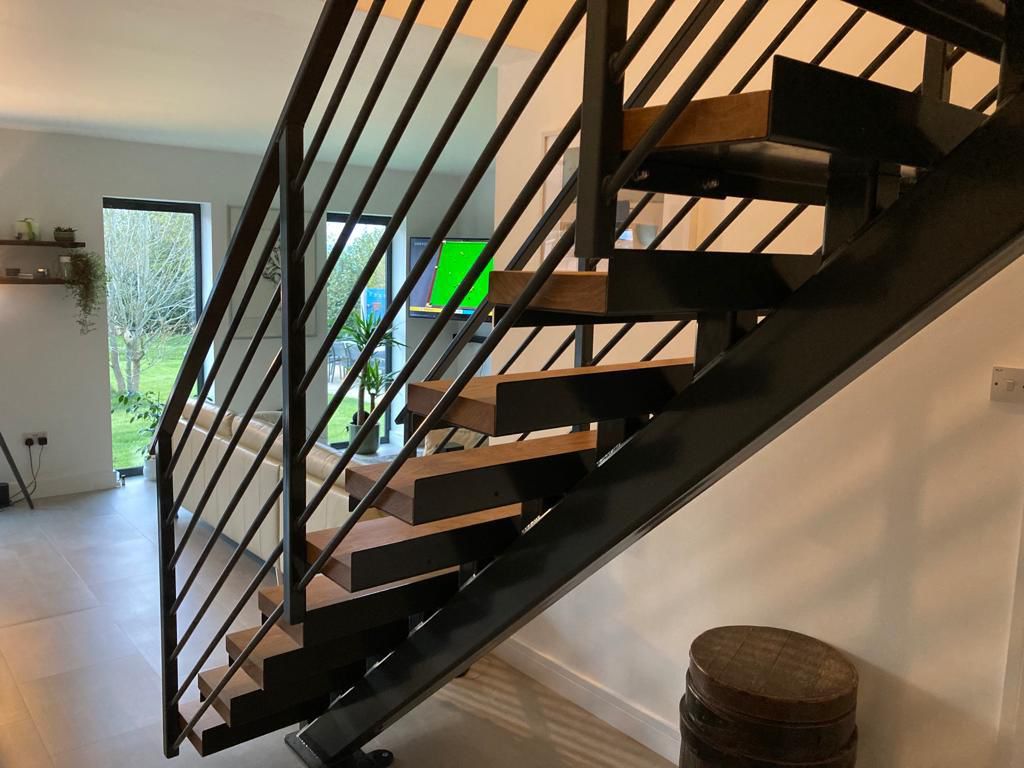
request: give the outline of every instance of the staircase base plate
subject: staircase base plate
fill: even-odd
[[[387,768],[394,763],[394,754],[387,750],[376,750],[369,753],[359,750],[344,757],[326,761],[319,756],[304,742],[299,737],[298,732],[285,736],[285,742],[303,761],[310,768]]]

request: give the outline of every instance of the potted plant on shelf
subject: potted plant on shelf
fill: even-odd
[[[146,438],[145,446],[141,450],[144,459],[143,470],[144,477],[151,482],[156,480],[156,461],[155,456],[149,454],[149,449],[162,414],[164,405],[163,399],[151,392],[140,392],[118,394],[115,402],[129,414],[129,422],[139,424],[138,434]]]
[[[82,335],[88,334],[94,328],[93,317],[102,300],[105,286],[105,272],[102,261],[97,253],[76,251],[61,256],[61,267],[68,292],[74,297],[79,314],[78,322]]]
[[[76,242],[77,238],[77,230],[72,227],[56,227],[53,231],[54,241],[63,244],[70,244]]]
[[[365,408],[367,394],[370,399],[370,412],[375,408],[377,399],[395,379],[394,374],[385,371],[380,360],[371,358],[359,375],[357,409],[348,428],[350,445],[355,442],[357,434],[369,418],[369,413]],[[360,310],[351,315],[343,327],[342,338],[362,351],[371,344],[372,339],[380,328],[381,320],[377,315]],[[356,452],[362,455],[372,455],[378,451],[380,438],[380,430],[378,424],[370,432],[356,447]],[[401,346],[400,342],[395,338],[393,330],[389,329],[381,335],[379,343],[372,349],[375,353],[384,349],[390,345]]]

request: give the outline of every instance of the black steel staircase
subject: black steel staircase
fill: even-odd
[[[815,0],[802,2],[729,93],[704,97],[708,81],[740,48],[767,1],[747,0],[710,35],[723,0],[704,0],[680,21],[627,95],[625,74],[672,12],[672,0],[657,0],[630,28],[628,0],[577,0],[557,27],[437,226],[425,254],[439,247],[512,134],[573,34],[585,33],[584,99],[499,221],[489,243],[359,430],[314,490],[307,486],[307,458],[400,311],[430,259],[417,261],[323,413],[307,414],[310,386],[528,2],[510,2],[403,196],[385,233],[314,354],[306,354],[306,327],[349,240],[473,1],[458,0],[390,132],[323,270],[307,285],[303,261],[424,4],[410,0],[332,169],[307,218],[309,177],[383,12],[383,0],[372,2],[350,49],[338,50],[355,10],[354,0],[327,1],[157,432],[166,754],[172,757],[186,739],[207,755],[295,723],[304,725],[288,742],[309,766],[386,764],[388,755],[364,756],[362,746],[576,585],[1024,251],[1024,27],[1020,1],[853,3],[846,21],[808,63],[776,55],[814,11]],[[275,513],[281,515],[281,538],[215,632],[197,632],[259,528]],[[826,59],[870,11],[903,24],[856,77],[825,68]],[[356,447],[405,392],[407,438],[392,461],[366,467],[353,463]],[[234,489],[222,481],[244,433],[272,386],[281,387],[284,407]],[[966,55],[1002,61],[999,84],[971,108],[949,104],[950,78]],[[789,211],[748,252],[713,251],[714,244],[761,201],[788,203]],[[688,251],[660,247],[706,197],[738,200],[705,240]],[[488,299],[438,356],[430,351],[491,257],[512,252],[506,269],[492,273]],[[919,89],[901,90],[870,79],[919,32],[928,36]],[[685,197],[647,249],[616,249],[617,237],[660,195]],[[281,242],[282,278],[251,340],[239,342],[239,326],[277,241]],[[774,242],[810,207],[824,207],[822,248],[810,253],[772,253]],[[537,222],[528,218],[529,205],[579,133],[580,165]],[[637,323],[667,320],[675,323],[661,341],[621,364],[604,362]],[[199,557],[184,557],[204,508],[217,489],[230,500]],[[309,521],[342,480],[352,509],[340,526],[314,531]],[[216,418],[186,467],[185,444],[197,438],[199,408],[186,409],[198,380],[198,402],[207,400],[219,375]],[[549,326],[568,327],[541,370],[511,371]],[[233,514],[252,522],[227,563],[211,562],[211,550]],[[345,65],[308,146],[305,127],[332,63],[341,54]],[[428,434],[443,429],[442,449],[460,427],[481,434],[465,451],[420,455]],[[250,486],[267,456],[279,456],[283,477],[253,506]],[[479,375],[510,330],[532,329],[494,375]],[[273,322],[280,323],[280,350],[262,375],[251,365]],[[666,347],[693,323],[697,330],[693,358],[665,358]],[[219,454],[210,449],[227,408],[239,410],[233,437]],[[484,324],[494,324],[461,371],[454,363]],[[262,624],[238,630],[235,619],[254,603],[264,618]],[[624,189],[643,193],[625,220],[617,214]],[[535,259],[575,202],[576,220]],[[232,343],[245,347],[233,377],[223,373]],[[277,199],[280,215],[265,243],[256,240]],[[619,326],[601,349],[594,346],[595,324]],[[693,65],[679,64],[698,39],[706,51]],[[771,66],[770,89],[749,90],[752,80]],[[649,103],[668,84],[677,85],[665,105]],[[521,222],[531,227],[521,244],[510,239]],[[229,664],[207,663],[224,646]],[[555,367],[572,348],[574,367]],[[264,583],[280,567],[281,586]],[[487,446],[493,435],[519,438]],[[198,659],[183,675],[181,659]],[[572,256],[578,269],[559,269]]]

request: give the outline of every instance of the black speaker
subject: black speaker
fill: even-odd
[[[0,509],[10,506],[10,498],[9,485],[6,483],[0,483]]]

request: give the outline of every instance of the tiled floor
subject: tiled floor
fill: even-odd
[[[0,768],[143,768],[166,764],[160,750],[159,617],[157,599],[157,559],[153,486],[139,479],[118,490],[42,501],[34,513],[20,507],[0,511]],[[384,734],[379,742],[397,753],[396,767],[437,768],[567,767],[664,768],[668,763],[494,658],[487,658]],[[185,744],[175,766],[301,768],[301,762],[283,745],[283,731],[203,761]],[[191,618],[233,549],[227,542],[219,542],[183,608],[183,618]],[[190,668],[234,602],[227,598],[215,601],[183,657],[182,669]],[[226,584],[225,595],[238,595],[255,574],[259,563],[246,556]],[[250,605],[234,624],[239,627],[255,625],[260,617]],[[184,560],[195,557],[208,536],[200,527]],[[219,647],[205,667],[226,661]]]

